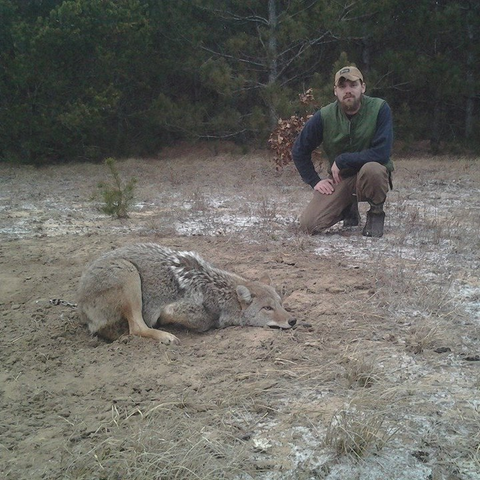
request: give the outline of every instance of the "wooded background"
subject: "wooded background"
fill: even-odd
[[[385,98],[393,109],[396,139],[406,144],[427,140],[432,152],[479,150],[480,54],[480,1],[470,0],[170,0],[0,0],[0,156],[3,161],[41,163],[54,161],[97,160],[109,156],[150,155],[179,140],[228,139],[246,146],[264,146],[278,119],[314,111],[298,102],[298,95],[312,87],[317,107],[333,101],[333,73],[343,65],[354,63],[364,72],[368,94]]]

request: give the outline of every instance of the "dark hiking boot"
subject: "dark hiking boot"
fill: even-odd
[[[362,233],[364,236],[371,237],[376,237],[378,238],[383,236],[385,214],[383,210],[383,204],[377,205],[371,204],[371,207],[367,213],[367,218],[365,226]]]
[[[355,200],[351,205],[345,212],[344,216],[343,217],[343,226],[346,227],[351,227],[358,226],[360,221],[360,216],[358,208],[358,201],[357,203],[356,198],[355,196]]]

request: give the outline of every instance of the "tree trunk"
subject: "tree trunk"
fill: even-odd
[[[437,155],[440,151],[441,127],[441,105],[440,101],[436,98],[433,112],[433,116],[431,133],[430,146],[430,150],[433,155]]]
[[[469,20],[469,13],[467,10],[466,30],[467,28],[467,53],[466,76],[466,85],[467,95],[465,111],[465,138],[468,140],[473,137],[473,121],[475,97],[474,84],[474,55],[472,50],[474,38],[473,28]]]
[[[277,29],[278,21],[276,5],[276,0],[268,0],[268,18],[270,30],[270,34],[268,44],[268,86],[272,85],[276,82],[278,74],[277,51]],[[274,129],[277,124],[278,117],[276,111],[273,101],[270,99],[269,112],[269,118],[270,128]]]

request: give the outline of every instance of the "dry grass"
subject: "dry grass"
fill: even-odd
[[[430,321],[418,326],[412,327],[410,334],[406,341],[407,349],[413,353],[418,354],[423,352],[427,349],[432,349],[441,345],[445,345],[447,341],[449,344],[453,339],[447,339],[445,335],[442,335],[439,326]]]
[[[358,352],[352,355],[345,356],[343,363],[345,370],[345,378],[347,382],[347,386],[350,387],[357,386],[363,388],[370,388],[374,383],[379,381],[379,375],[376,371],[377,360],[368,357],[367,352],[360,353]]]
[[[359,230],[334,230],[313,238],[297,231],[297,216],[312,194],[290,166],[278,177],[262,153],[247,155],[218,150],[216,156],[208,148],[198,154],[170,152],[152,163],[132,159],[118,164],[125,178],[138,177],[138,195],[147,205],[134,211],[128,224],[103,222],[82,206],[81,215],[105,229],[129,228],[129,241],[141,237],[209,252],[217,263],[258,275],[264,269],[282,285],[289,306],[298,316],[299,328],[273,336],[239,337],[235,330],[190,341],[198,350],[169,350],[151,362],[150,390],[132,394],[129,377],[112,387],[126,392],[124,401],[110,403],[111,410],[100,420],[85,407],[84,417],[66,416],[71,432],[58,465],[45,468],[44,478],[153,479],[327,479],[478,480],[480,468],[480,422],[478,362],[464,360],[465,354],[478,355],[480,347],[478,318],[467,307],[462,287],[472,288],[469,306],[478,304],[478,273],[480,244],[479,163],[468,160],[398,159],[394,190],[389,196],[386,234],[383,239],[364,239]],[[34,183],[41,180],[53,191],[58,184],[64,201],[71,190],[69,176],[82,182],[81,197],[87,198],[103,174],[100,166],[73,166],[35,171],[26,183],[27,198]],[[33,384],[20,393],[33,404],[45,402],[44,410],[25,410],[32,426],[50,411],[47,402],[54,394]],[[5,363],[17,386],[25,372],[24,357],[32,348],[27,348]],[[24,450],[17,446],[1,449],[10,457],[5,477],[13,479]],[[128,355],[129,343],[103,353],[105,362]],[[55,362],[55,374],[64,360],[45,350],[41,363]],[[162,363],[175,380],[163,378],[155,384],[157,365]],[[101,243],[101,236],[89,226],[85,233]],[[67,377],[76,371],[74,360],[68,355],[64,363],[73,362]],[[91,398],[76,396],[72,402],[86,404]],[[18,478],[36,478],[29,468]],[[392,452],[400,456],[401,466],[395,465]],[[102,402],[111,401],[99,386]],[[55,261],[52,255],[44,261],[52,268]],[[106,381],[100,374],[92,383]],[[136,351],[130,362],[142,356]],[[2,434],[9,430],[0,424]]]
[[[258,423],[265,420],[272,412],[264,397],[266,385],[261,383],[254,390],[243,388],[243,384],[234,382],[230,386],[231,395],[219,397],[216,402],[209,395],[157,404],[145,409],[112,406],[111,418],[100,424],[91,435],[90,450],[77,452],[75,446],[67,452],[69,460],[62,470],[62,478],[77,479],[99,478],[104,479],[130,478],[139,480],[147,478],[158,479],[168,478],[177,479],[229,479],[255,472],[256,467],[251,458],[247,441]]]
[[[130,425],[126,418],[121,425],[117,423],[108,436],[98,439],[94,438],[91,450],[79,455],[73,451],[69,452],[74,461],[64,468],[64,478],[79,479],[89,479],[93,478],[112,479],[122,478],[141,479],[149,478],[154,479],[168,478],[181,479],[228,479],[247,471],[245,463],[248,458],[245,443],[217,425],[207,425],[203,422],[193,422],[186,413],[171,408],[162,411],[162,415],[154,417],[150,415]]]
[[[325,445],[333,449],[337,455],[348,455],[358,460],[364,457],[368,454],[378,452],[385,447],[388,443],[392,441],[397,433],[396,429],[387,427],[386,416],[381,413],[368,411],[362,411],[355,408],[350,409],[343,409],[338,412],[332,417],[325,436]]]

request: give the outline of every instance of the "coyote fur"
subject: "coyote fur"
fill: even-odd
[[[265,283],[245,279],[240,276],[214,267],[194,252],[178,251],[152,243],[125,246],[102,255],[87,267],[80,280],[78,300],[79,317],[88,325],[90,332],[112,341],[127,330],[130,334],[154,339],[167,344],[180,342],[173,334],[153,328],[170,324],[201,332],[214,328],[223,328],[229,326],[267,326],[288,329],[296,324],[296,320],[282,306],[281,299],[274,289]]]

